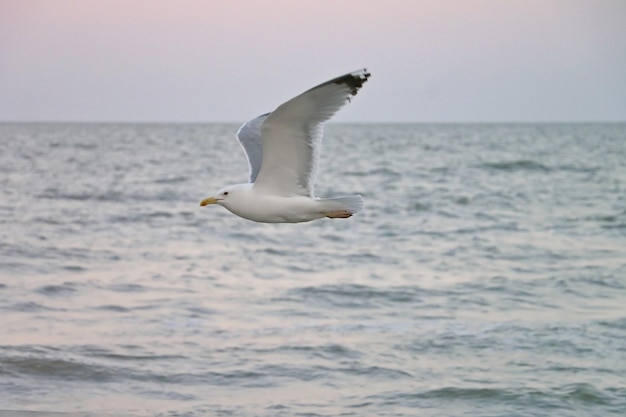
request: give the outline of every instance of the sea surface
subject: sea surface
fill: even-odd
[[[626,124],[412,125],[328,125],[316,188],[318,197],[361,193],[365,199],[365,210],[350,219],[327,219],[301,224],[259,224],[238,218],[219,206],[199,207],[199,202],[223,186],[247,180],[247,163],[234,137],[237,124],[0,124],[0,417],[191,416],[624,416],[626,397]]]

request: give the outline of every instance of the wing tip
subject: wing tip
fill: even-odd
[[[372,74],[365,68],[358,70],[339,77],[331,81],[336,84],[345,85],[349,87],[351,96],[353,96],[357,94],[359,90]]]

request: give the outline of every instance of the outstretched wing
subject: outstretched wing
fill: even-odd
[[[266,117],[261,124],[262,142],[262,161],[254,186],[266,193],[278,195],[303,195],[313,197],[313,187],[323,131],[323,123],[329,119],[355,95],[371,75],[365,68],[339,77],[312,88],[281,105]]]
[[[261,126],[270,113],[266,113],[243,124],[237,132],[236,136],[247,157],[249,169],[249,182],[253,183],[256,179],[261,166],[263,156],[261,134]]]

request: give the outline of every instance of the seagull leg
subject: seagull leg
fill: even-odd
[[[328,218],[347,218],[351,217],[353,213],[350,212],[345,210],[338,210],[336,211],[326,212],[322,213]]]

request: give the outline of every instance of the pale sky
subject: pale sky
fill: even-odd
[[[53,121],[242,122],[273,109],[284,101],[323,81],[366,66],[373,75],[352,103],[335,116],[334,121],[377,122],[622,121],[626,121],[626,0],[262,0],[0,0],[0,121]]]

